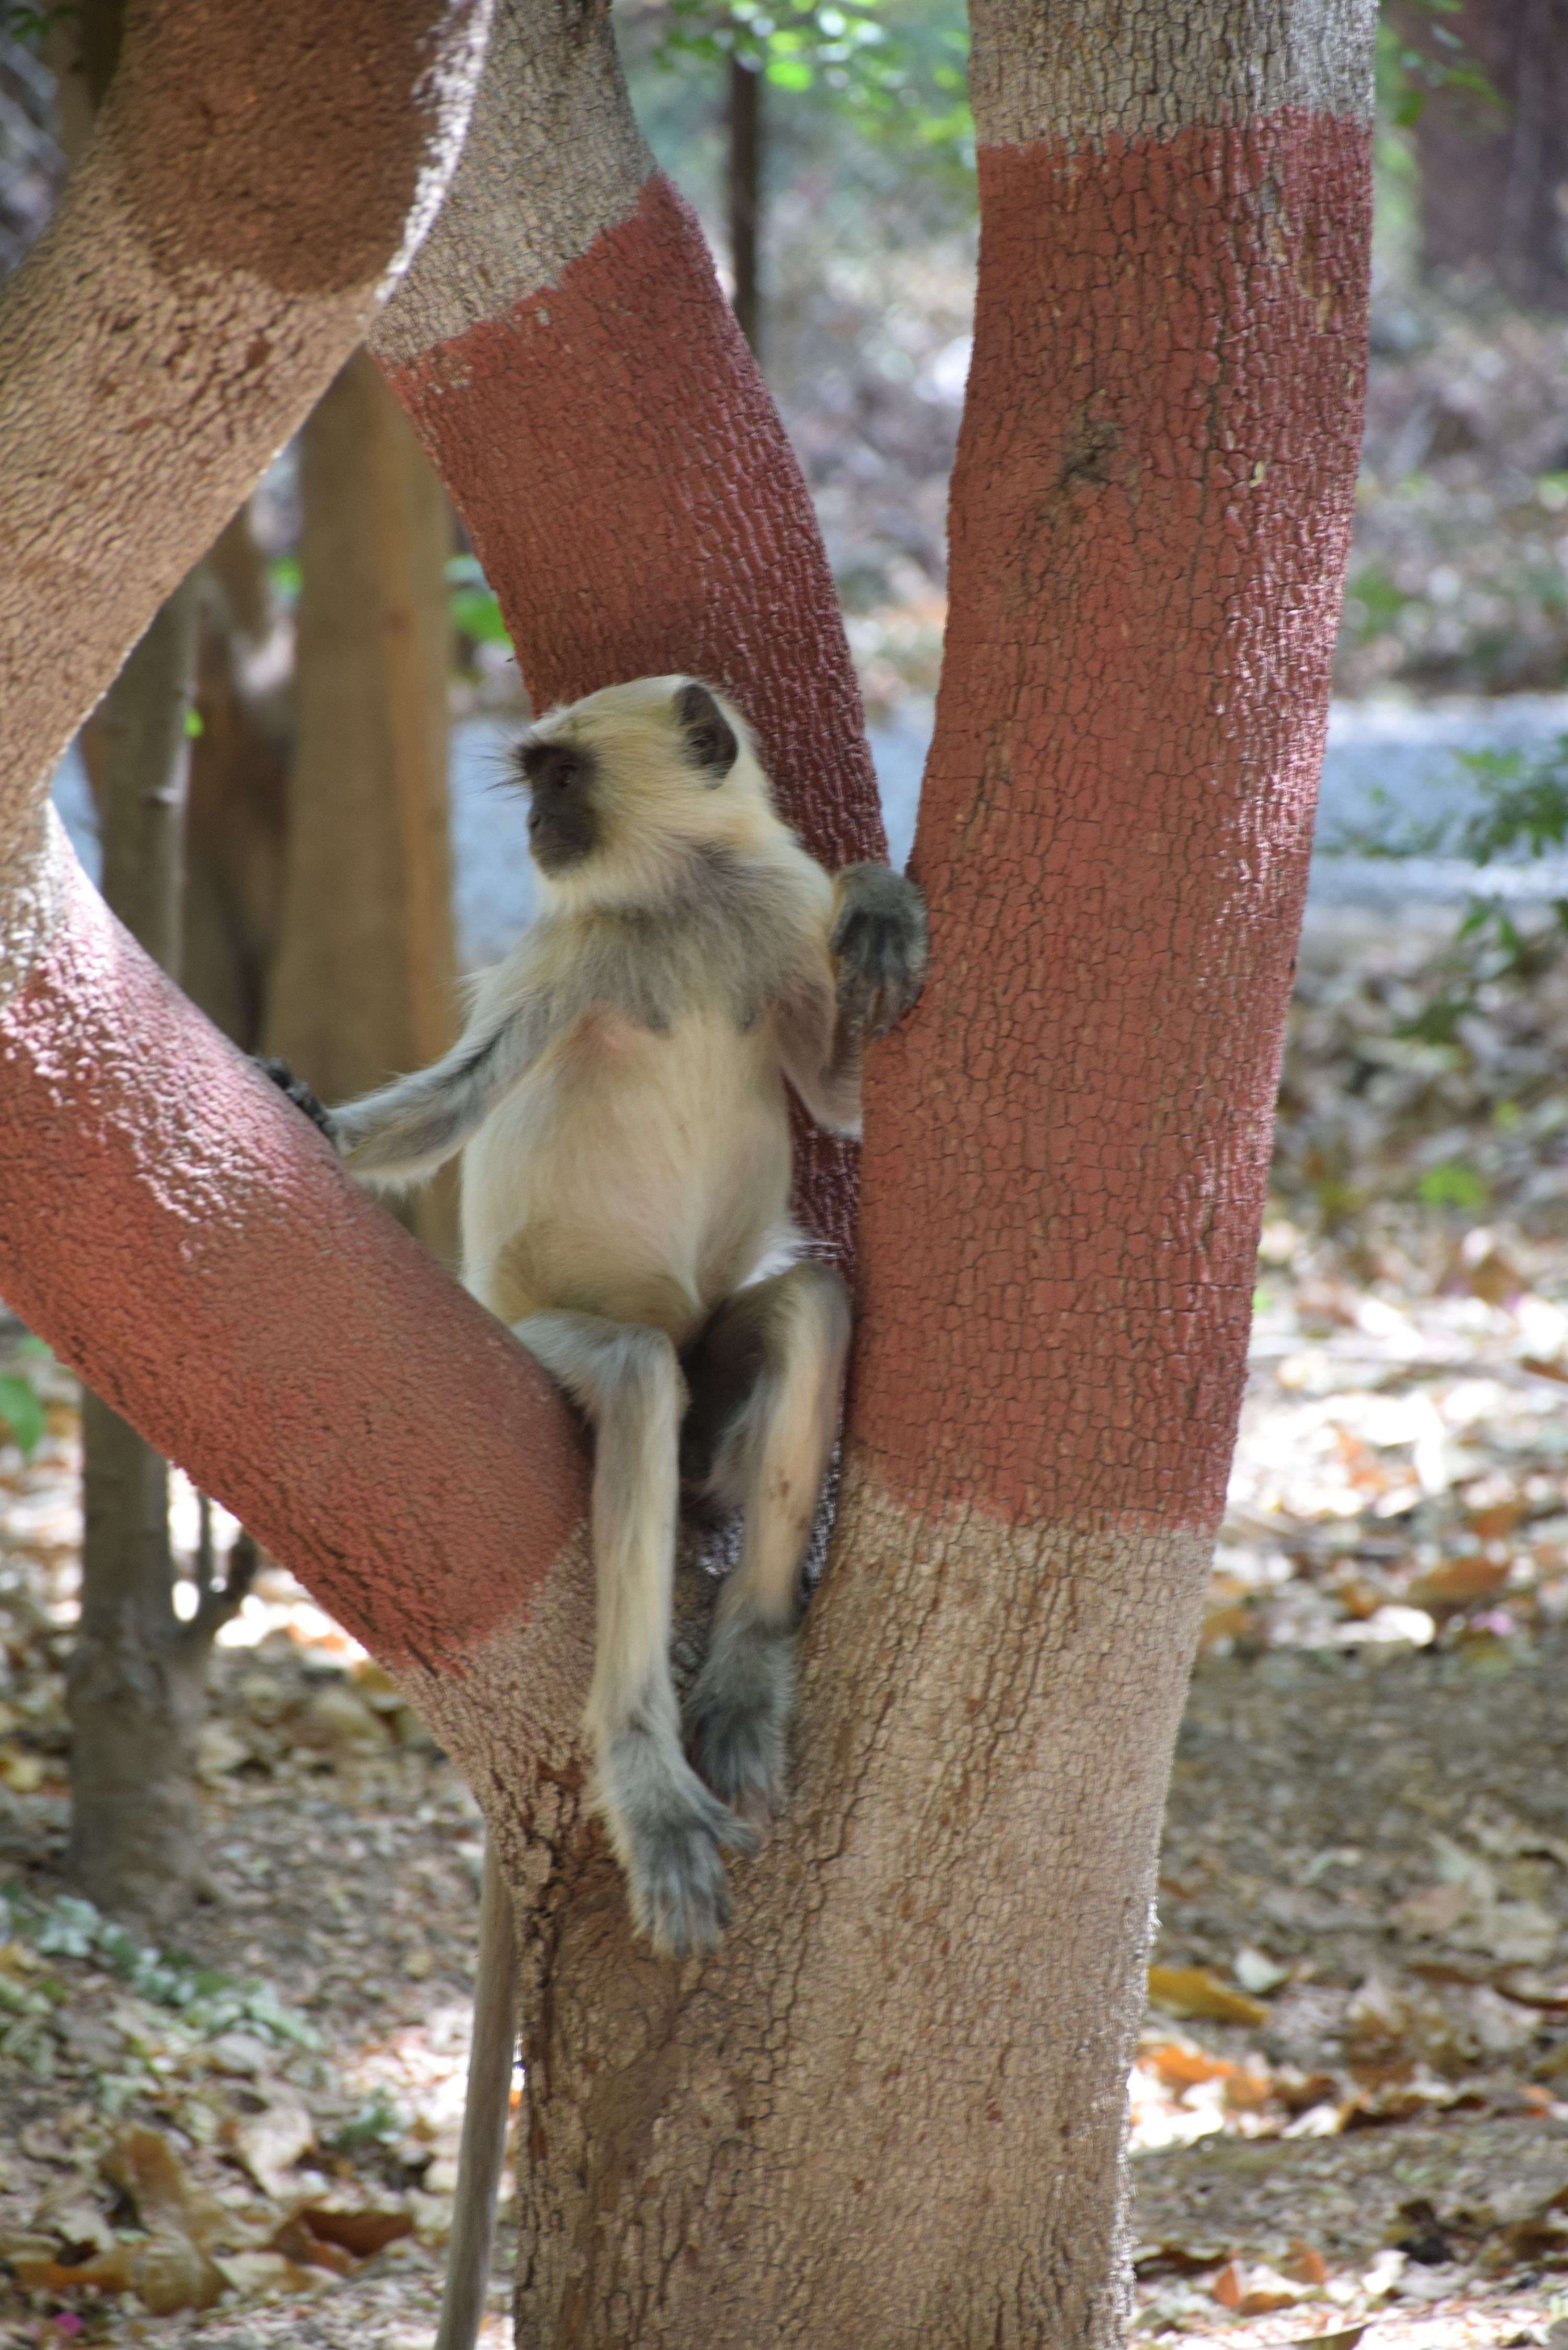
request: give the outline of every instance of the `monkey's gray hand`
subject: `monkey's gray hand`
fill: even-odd
[[[253,1065],[276,1086],[314,1125],[337,1147],[340,1139],[335,1120],[310,1087],[295,1076],[287,1064],[280,1059],[253,1055]]]
[[[850,867],[837,878],[838,909],[830,945],[836,967],[838,1006],[844,1018],[863,1033],[882,1035],[912,1008],[922,989],[929,960],[925,904],[917,887],[887,866],[867,862]]]

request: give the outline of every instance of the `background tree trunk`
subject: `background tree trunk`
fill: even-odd
[[[728,182],[730,237],[735,316],[749,346],[760,361],[762,356],[759,255],[762,213],[763,132],[763,78],[754,67],[732,56],[728,69],[729,174]]]
[[[1498,104],[1459,84],[1440,84],[1423,107],[1416,130],[1423,258],[1430,268],[1481,274],[1515,302],[1563,315],[1568,307],[1568,0],[1464,0],[1457,11],[1434,18],[1428,11],[1406,7],[1397,17],[1405,36],[1442,67],[1456,55],[1438,36],[1448,36],[1489,78]]]
[[[175,1612],[167,1464],[110,1407],[88,1389],[83,1395],[83,1550],[80,1617],[66,1687],[72,1737],[68,1875],[102,1908],[165,1928],[182,1912],[203,1877],[194,1753],[209,1645],[241,1594],[203,1590],[197,1614],[183,1623]],[[194,697],[199,585],[192,576],[162,608],[90,723],[84,746],[99,812],[105,898],[129,931],[166,972],[179,970],[189,717]]]
[[[280,1055],[327,1101],[342,1100],[438,1057],[457,1032],[448,813],[448,696],[452,653],[445,569],[453,537],[449,506],[411,427],[368,355],[355,354],[313,413],[301,441],[302,585],[297,629],[296,747],[290,785],[286,911],[268,1018],[268,1049]],[[447,1184],[425,1190],[410,1210],[411,1227],[441,1255],[452,1253],[454,1191]]]
[[[262,1050],[265,1013],[282,928],[290,764],[295,746],[294,629],[278,607],[246,504],[220,536],[202,567],[196,701],[201,730],[192,745],[186,837],[187,863],[182,985],[202,1010],[247,1053]]]

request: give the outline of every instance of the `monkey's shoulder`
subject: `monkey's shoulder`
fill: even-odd
[[[597,1006],[608,1007],[641,1029],[664,1035],[693,1014],[721,1012],[742,1034],[754,1030],[771,1007],[797,988],[802,972],[823,958],[823,898],[793,865],[707,855],[693,859],[676,885],[645,902],[597,909],[542,926],[519,974],[547,1003],[546,1024],[554,1034]]]

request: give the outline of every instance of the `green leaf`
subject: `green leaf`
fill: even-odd
[[[29,1381],[18,1374],[0,1374],[0,1419],[25,1458],[30,1458],[46,1431],[45,1407]]]
[[[183,723],[183,731],[186,738],[193,740],[201,737],[204,731],[204,722],[199,710],[192,706],[186,712]]]
[[[1490,1189],[1481,1175],[1462,1161],[1449,1161],[1428,1170],[1419,1179],[1416,1190],[1423,1205],[1473,1212],[1486,1206]]]

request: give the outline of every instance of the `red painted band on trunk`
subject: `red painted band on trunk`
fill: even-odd
[[[73,866],[65,920],[24,990],[0,1011],[0,1295],[149,1440],[232,1509],[384,1663],[456,1670],[474,1642],[526,1618],[532,1595],[579,1519],[586,1501],[580,1455],[550,1386],[507,1335],[346,1177],[330,1152],[135,945]]]
[[[505,618],[535,708],[634,676],[688,671],[732,691],[753,723],[784,814],[828,867],[886,854],[859,696],[810,498],[775,409],[719,287],[699,224],[669,182],[656,174],[632,216],[603,233],[554,285],[388,373],[462,517]],[[846,1255],[854,1228],[854,1153],[815,1130],[797,1141],[797,1197],[814,1227]]]
[[[952,492],[950,612],[946,664],[913,868],[930,890],[934,972],[922,1007],[871,1069],[860,1365],[850,1426],[888,1482],[918,1500],[976,1503],[1016,1521],[1215,1523],[1221,1509],[1241,1390],[1278,1067],[1304,885],[1359,438],[1369,221],[1369,135],[1361,125],[1285,110],[1251,125],[1088,149],[1004,148],[981,153],[982,238],[974,364]]]

